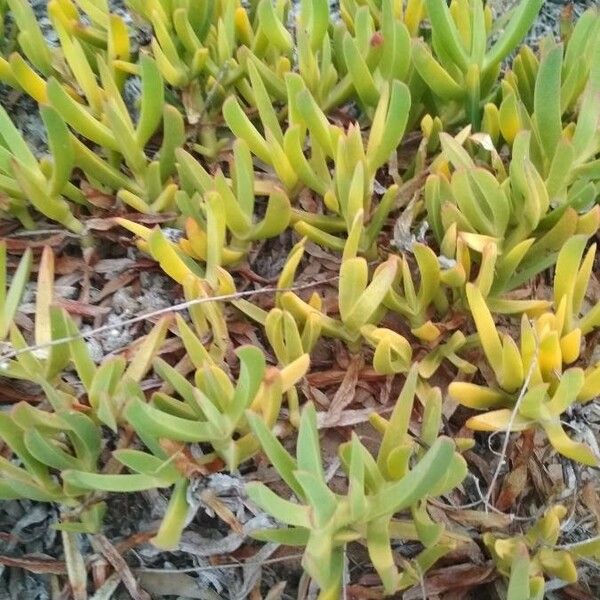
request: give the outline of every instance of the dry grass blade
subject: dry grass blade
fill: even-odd
[[[91,538],[92,544],[98,547],[98,549],[119,575],[121,580],[131,596],[135,600],[151,600],[150,594],[141,588],[137,580],[133,574],[129,566],[115,547],[105,536],[98,534]]]
[[[88,596],[87,591],[87,569],[79,545],[79,535],[74,533],[63,531],[62,534],[63,547],[68,577],[72,593],[74,600],[87,600]]]

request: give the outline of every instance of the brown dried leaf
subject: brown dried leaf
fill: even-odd
[[[501,489],[495,503],[496,508],[501,511],[505,511],[512,507],[517,500],[523,493],[527,485],[528,479],[528,470],[526,464],[521,464],[512,470],[504,477]]]
[[[383,594],[376,589],[359,585],[351,585],[346,588],[346,597],[350,600],[379,600],[383,598]]]
[[[466,527],[475,527],[479,529],[506,529],[512,523],[512,519],[510,515],[501,514],[496,512],[486,512],[482,510],[472,510],[464,509],[454,510],[447,511],[447,514],[451,519]]]
[[[593,481],[586,482],[581,491],[581,498],[586,506],[593,514],[596,520],[597,527],[600,531],[600,499],[597,487]]]
[[[54,248],[59,247],[63,243],[66,238],[66,233],[58,233],[48,237],[36,237],[35,239],[17,238],[5,238],[6,247],[8,252],[18,252],[23,251],[29,248],[31,249],[42,248],[46,246],[50,246]]]
[[[561,591],[565,597],[574,600],[597,600],[597,596],[589,592],[584,589],[578,584],[572,584],[564,587]]]
[[[244,527],[229,508],[219,499],[213,490],[207,489],[201,493],[200,497],[203,503],[211,509],[222,521],[226,523],[233,532],[241,535],[244,531]]]
[[[0,555],[0,564],[7,566],[20,568],[38,574],[51,574],[62,575],[67,573],[67,568],[65,562],[47,558],[37,557],[29,555],[18,557],[13,557],[4,555]]]
[[[368,421],[370,416],[375,412],[391,412],[391,408],[387,411],[375,411],[371,408],[365,408],[367,409],[347,410],[343,411],[335,421],[330,421],[328,418],[328,413],[321,412],[317,414],[317,424],[319,429],[323,429],[335,427],[348,427],[363,423]]]
[[[54,301],[54,305],[65,309],[69,314],[73,315],[91,317],[97,318],[105,315],[111,312],[110,307],[105,307],[93,305],[75,300],[63,298],[58,298]]]
[[[1,377],[0,378],[0,404],[11,404],[23,401],[27,402],[31,404],[36,404],[42,401],[44,397],[41,393],[39,394],[35,393],[35,391],[40,389],[34,384],[29,384],[29,382],[22,382]]]
[[[337,425],[345,408],[353,402],[355,396],[359,373],[363,365],[362,357],[358,356],[354,356],[351,361],[340,386],[334,396],[328,411],[321,421],[322,427],[331,427]]]
[[[311,386],[318,388],[322,388],[341,383],[344,379],[346,375],[346,371],[336,370],[328,370],[310,373],[306,376]],[[386,376],[375,372],[372,368],[367,368],[360,371],[359,376],[361,381],[383,381]]]
[[[478,566],[470,564],[465,564],[455,565],[432,571],[424,578],[424,589],[418,585],[405,592],[402,596],[403,600],[421,600],[425,597],[430,598],[434,595],[441,594],[449,591],[460,590],[465,593],[471,588],[494,580],[497,576],[494,566],[490,563],[483,566]]]

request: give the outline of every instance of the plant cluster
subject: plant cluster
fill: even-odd
[[[341,0],[339,16],[332,15],[328,0],[177,0],[125,1],[135,20],[153,32],[147,44],[139,48],[132,25],[110,10],[108,0],[50,0],[46,9],[58,42],[49,45],[27,0],[0,1],[0,18],[10,14],[0,37],[0,82],[36,102],[47,133],[48,153],[36,156],[4,108],[0,109],[0,210],[4,218],[32,230],[45,218],[72,232],[84,252],[100,247],[93,224],[101,217],[125,235],[180,287],[188,311],[162,316],[132,349],[95,361],[80,332],[81,322],[57,302],[52,248],[25,252],[14,269],[6,242],[0,245],[0,340],[6,350],[1,366],[3,376],[35,383],[44,397],[37,407],[24,401],[0,413],[0,498],[57,503],[66,546],[77,534],[100,531],[109,494],[171,488],[169,504],[152,543],[163,549],[174,550],[194,515],[188,499],[192,481],[222,470],[251,472],[264,454],[289,491],[256,480],[246,484],[247,501],[279,523],[254,534],[257,539],[303,547],[302,565],[325,599],[340,598],[345,578],[345,557],[350,544],[364,544],[385,595],[421,585],[434,563],[470,542],[469,536],[432,515],[467,498],[467,477],[475,468],[468,458],[485,433],[527,432],[547,451],[544,460],[569,459],[581,469],[600,466],[595,448],[565,432],[565,419],[600,396],[600,364],[593,359],[600,307],[592,282],[600,217],[600,11],[588,9],[561,42],[546,37],[535,50],[521,44],[543,1],[522,0],[500,29],[483,0]],[[545,577],[577,582],[577,560],[600,560],[598,540],[561,546],[562,505],[549,506],[527,531],[485,531],[483,540],[510,600],[544,597]],[[342,483],[331,484],[323,465],[328,458],[320,442],[341,416],[338,396],[316,408],[309,380],[331,348],[343,348],[353,365],[367,363],[370,376],[398,395],[394,406],[371,411],[369,432],[357,427],[337,449]],[[258,303],[237,292],[256,255],[269,252],[275,242],[288,245],[270,300]],[[30,332],[17,315],[34,267],[37,272],[35,317]],[[306,282],[303,269],[321,259],[334,267],[327,280]],[[396,550],[396,540],[412,540],[419,548],[406,560]],[[545,298],[535,290],[553,271],[554,285]],[[91,201],[94,192],[112,199],[110,212]],[[233,321],[253,332],[241,345]],[[122,432],[128,432],[126,445],[114,447]]]

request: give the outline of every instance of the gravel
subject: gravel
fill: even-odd
[[[530,45],[535,46],[539,40],[548,35],[554,36],[557,40],[560,39],[560,28],[561,18],[566,11],[573,9],[572,17],[575,21],[586,10],[591,7],[600,5],[599,0],[579,0],[575,1],[565,0],[545,0],[536,21],[524,41]],[[497,15],[503,14],[518,5],[521,0],[489,0],[488,3]]]

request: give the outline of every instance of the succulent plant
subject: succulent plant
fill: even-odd
[[[567,99],[561,85],[563,72],[567,67],[563,61],[563,48],[554,44],[543,56],[533,82],[532,108],[508,85],[499,112],[499,129],[503,136],[513,147],[513,153],[516,159],[523,150],[521,144],[529,144],[531,160],[545,181],[549,196],[554,206],[565,208],[570,206],[580,210],[593,204],[594,184],[598,178],[595,161],[600,142],[595,124],[598,118],[597,95],[600,83],[597,76],[592,74],[581,92],[567,90]],[[572,101],[578,102],[578,113],[568,127],[563,127],[563,115]],[[524,130],[531,132],[526,142],[518,139]],[[568,78],[563,85],[573,85],[572,81]],[[585,60],[584,56],[579,64],[583,67]]]
[[[507,334],[499,334],[480,290],[472,284],[467,284],[467,297],[483,350],[500,389],[489,388],[471,383],[457,381],[450,384],[449,393],[462,404],[480,410],[497,409],[472,418],[466,423],[473,429],[488,431],[520,431],[538,426],[544,429],[551,443],[560,453],[585,464],[597,465],[599,459],[586,445],[571,441],[561,425],[561,415],[574,404],[591,400],[600,392],[597,366],[585,370],[575,367],[563,368],[576,362],[580,355],[582,330],[576,320],[586,291],[595,248],[591,248],[581,263],[586,238],[579,236],[568,241],[559,254],[555,282],[555,313],[544,312],[532,322],[523,314],[521,325],[520,346]],[[597,310],[593,310],[592,318],[586,321],[586,333],[595,326]]]
[[[0,437],[18,460],[20,466],[5,457],[0,457],[0,496],[3,500],[26,498],[36,501],[58,503],[66,509],[81,508],[81,522],[62,523],[62,527],[74,531],[94,531],[98,529],[104,508],[101,504],[97,503],[89,509],[83,505],[87,491],[64,481],[57,481],[53,472],[62,472],[73,468],[88,472],[96,470],[102,447],[101,431],[91,418],[75,410],[62,410],[56,407],[56,413],[37,409],[24,402],[15,405],[9,414],[3,412],[0,416]]]
[[[12,52],[8,58],[0,57],[0,80],[17,89],[23,91],[42,104],[47,102],[48,94],[47,81],[53,76],[61,79],[67,91],[76,96],[78,89],[96,111],[101,110],[101,97],[99,88],[95,80],[95,61],[88,59],[93,51],[119,83],[123,83],[123,73],[115,67],[117,62],[130,59],[130,41],[126,25],[120,16],[109,13],[108,4],[105,0],[95,3],[84,0],[76,2],[69,0],[49,0],[48,13],[59,41],[58,47],[51,47],[46,40],[30,3],[25,0],[6,0],[15,21],[20,52]]]
[[[482,104],[493,91],[503,61],[521,41],[533,23],[542,4],[542,0],[523,0],[515,10],[502,32],[488,49],[491,20],[491,9],[480,0],[453,0],[449,7],[444,0],[426,0],[427,15],[431,24],[431,48],[422,40],[414,40],[412,49],[414,65],[423,81],[431,90],[435,98],[441,100],[450,119],[456,118],[452,110],[453,104],[466,115],[466,119],[476,128],[480,127],[482,115]]]
[[[479,167],[458,140],[443,133],[439,135],[446,161],[438,160],[438,172],[429,176],[425,188],[425,201],[433,232],[439,242],[444,256],[458,261],[469,281],[473,263],[479,263],[476,284],[489,299],[495,310],[506,312],[544,309],[544,303],[520,303],[503,299],[502,295],[556,262],[558,252],[571,236],[578,234],[592,235],[597,230],[600,217],[597,207],[586,204],[577,209],[567,204],[557,208],[551,207],[551,197],[547,185],[533,163],[529,148],[530,133],[523,131],[516,137],[508,173],[498,173],[497,178],[485,168]]]
[[[369,283],[369,268],[367,260],[357,255],[362,226],[363,213],[360,209],[356,216],[345,246],[340,268],[339,285],[339,321],[323,313],[319,297],[314,294],[309,302],[304,301],[293,291],[282,292],[280,299],[281,307],[293,315],[298,322],[305,323],[310,320],[318,325],[324,335],[339,338],[349,343],[355,348],[360,345],[361,331],[364,326],[379,321],[386,311],[384,300],[395,278],[399,265],[397,257],[391,256],[373,274]]]
[[[411,568],[400,574],[394,563],[390,547],[390,524],[395,513],[412,508],[417,534],[427,547],[416,560],[415,570],[431,565],[453,546],[439,541],[444,529],[430,522],[423,503],[428,495],[439,495],[465,477],[465,463],[455,452],[453,443],[447,438],[438,438],[411,469],[409,463],[413,449],[407,437],[407,427],[417,382],[417,371],[413,368],[399,397],[393,414],[386,428],[377,459],[373,458],[354,433],[351,442],[340,449],[349,489],[345,495],[336,494],[328,487],[322,465],[316,411],[312,405],[306,406],[302,412],[295,459],[287,452],[261,419],[252,416],[250,423],[269,459],[298,499],[298,504],[280,497],[262,483],[250,483],[247,487],[249,498],[289,528],[265,530],[256,534],[260,539],[295,545],[304,545],[303,566],[321,587],[320,598],[337,598],[342,588],[344,548],[348,542],[364,539],[374,566],[383,581],[386,593],[393,593],[414,583]]]
[[[554,577],[569,583],[577,582],[576,561],[588,559],[598,561],[600,548],[597,540],[586,541],[556,548],[561,532],[561,522],[567,514],[567,509],[562,505],[554,505],[546,510],[542,517],[538,520],[523,534],[511,537],[490,533],[484,534],[484,541],[490,552],[498,570],[508,579],[507,600],[523,599],[532,600],[540,600],[544,597],[545,576]]]
[[[86,588],[76,575],[85,570],[76,536],[98,533],[109,495],[163,489],[170,499],[153,544],[175,551],[195,512],[190,499],[196,479],[226,470],[241,478],[261,478],[260,449],[294,497],[263,481],[249,483],[245,506],[269,514],[280,524],[255,534],[258,539],[303,547],[303,567],[325,598],[339,598],[343,590],[345,554],[356,541],[365,547],[387,595],[424,584],[426,570],[478,531],[506,585],[509,600],[543,597],[546,577],[575,582],[577,560],[599,559],[598,540],[558,545],[565,508],[554,505],[527,530],[496,528],[505,517],[455,508],[468,497],[466,452],[476,443],[454,429],[468,408],[467,429],[490,433],[537,430],[562,457],[597,468],[596,449],[567,435],[567,419],[600,395],[600,368],[594,351],[600,311],[592,281],[600,216],[599,12],[590,9],[556,41],[548,36],[536,48],[520,45],[543,1],[525,0],[496,20],[483,0],[339,0],[339,19],[327,0],[126,0],[127,16],[106,0],[51,0],[46,4],[52,40],[27,0],[0,0],[0,82],[9,89],[6,106],[24,95],[27,109],[37,103],[46,131],[47,153],[34,152],[7,109],[0,109],[0,207],[4,240],[0,241],[0,330],[2,375],[39,386],[39,404],[23,401],[0,413],[0,497],[57,504],[71,590]],[[174,284],[186,302],[132,319],[155,324],[127,347],[96,361],[86,339],[106,329],[88,330],[87,314],[71,318],[55,288],[55,273],[65,272],[41,230],[24,232],[45,219],[56,222],[71,258],[82,249],[86,295],[102,276],[87,277],[113,239],[126,246],[123,236],[97,232],[119,225]],[[367,419],[381,441],[361,437],[362,425],[339,445],[340,476],[332,483],[326,477],[320,436],[343,435],[349,421]],[[36,272],[34,319],[21,307],[32,272]],[[408,560],[396,553],[395,540],[416,542]],[[469,530],[453,531],[441,512],[469,522]],[[401,380],[405,384],[392,406],[383,404]],[[317,412],[311,398],[326,406],[331,393],[330,412]],[[554,288],[546,291],[545,278],[554,268]],[[333,422],[341,395],[344,405],[339,422]],[[270,287],[271,269],[279,269],[276,286]],[[522,518],[530,506],[511,507]]]
[[[32,228],[34,223],[29,212],[29,202],[44,215],[77,233],[83,230],[83,224],[74,216],[67,198],[73,202],[86,205],[87,201],[79,189],[69,181],[75,164],[74,154],[71,147],[68,130],[56,112],[48,106],[41,110],[48,134],[48,141],[52,154],[52,161],[38,161],[7,114],[4,108],[0,107],[0,124],[3,132],[0,141],[0,187],[5,197],[3,211],[15,215],[27,228]]]

